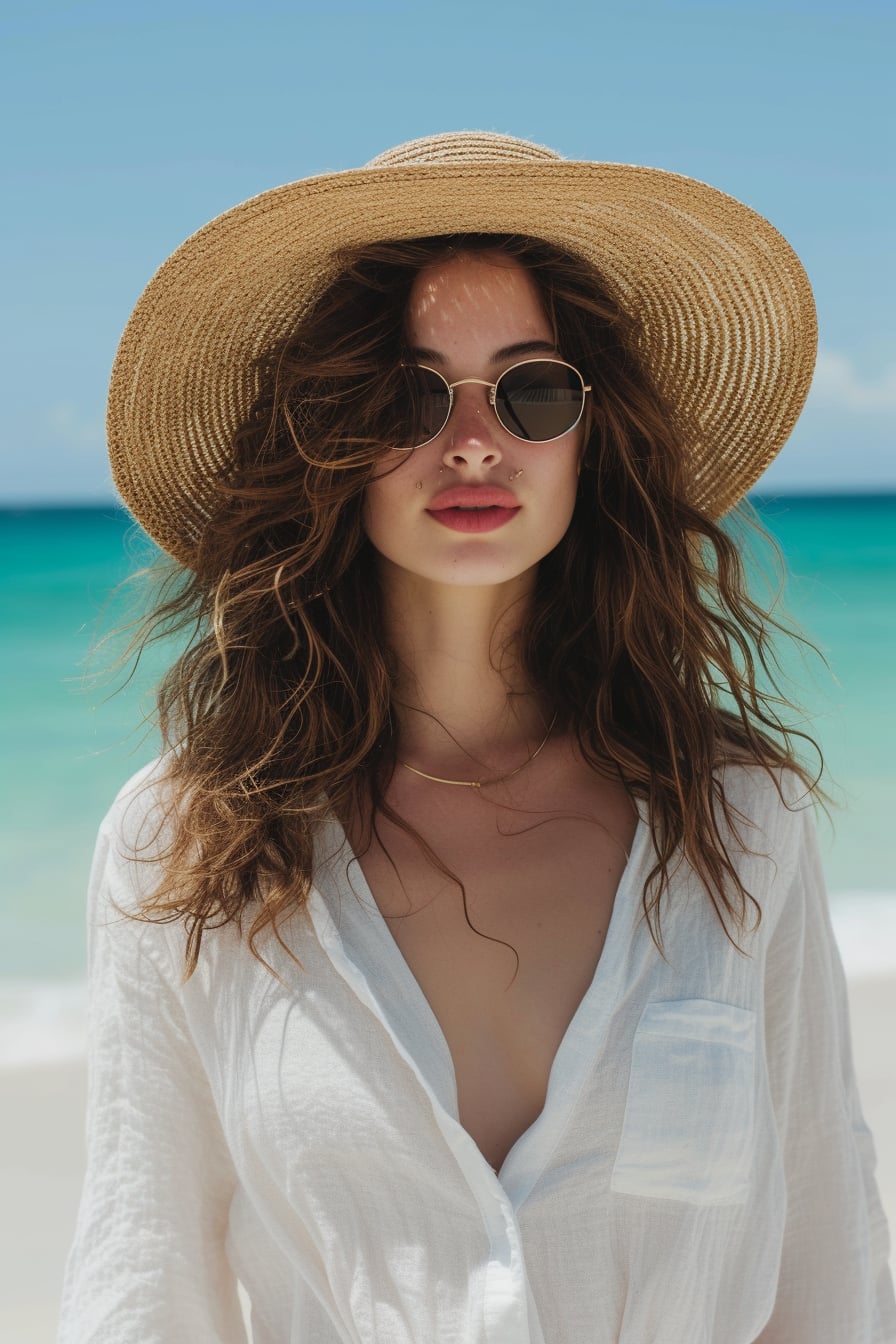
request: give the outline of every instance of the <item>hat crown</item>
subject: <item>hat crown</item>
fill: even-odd
[[[432,164],[517,164],[524,162],[560,161],[561,155],[546,147],[505,134],[479,131],[465,131],[443,133],[408,141],[387,150],[368,162],[364,168],[418,166]]]

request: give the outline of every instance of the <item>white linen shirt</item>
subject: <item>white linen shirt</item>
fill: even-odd
[[[255,1344],[894,1344],[896,1323],[887,1227],[875,1181],[875,1152],[855,1085],[845,982],[824,894],[811,809],[788,810],[761,769],[727,770],[726,792],[753,824],[738,869],[763,910],[759,929],[735,936],[750,956],[733,949],[706,894],[683,862],[662,898],[663,960],[642,918],[641,893],[654,856],[644,806],[596,972],[555,1056],[544,1111],[513,1147],[497,1175],[459,1123],[452,1057],[434,1014],[390,934],[335,819],[321,825],[309,911],[281,922],[281,935],[303,964],[301,971],[267,930],[256,944],[283,983],[254,958],[232,924],[205,932],[198,970],[183,986],[183,924],[147,924],[117,917],[154,886],[153,865],[127,857],[136,837],[152,838],[160,772],[156,762],[126,785],[101,827],[90,884],[88,1162],[74,1240],[66,1267],[58,1344],[236,1344],[246,1339],[235,1278],[250,1297]]]

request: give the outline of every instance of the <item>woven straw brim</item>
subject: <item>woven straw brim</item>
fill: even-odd
[[[652,168],[549,160],[503,164],[457,163],[369,168],[307,179],[253,197],[212,221],[183,244],[153,276],[128,322],[115,359],[109,392],[107,431],[113,477],[126,506],[148,533],[169,553],[189,565],[210,510],[213,480],[229,462],[233,432],[246,417],[259,391],[253,361],[294,327],[299,316],[335,276],[334,251],[367,243],[458,232],[525,234],[546,240],[591,262],[615,298],[642,324],[645,359],[661,391],[688,432],[693,502],[717,518],[740,499],[777,454],[799,415],[810,386],[818,336],[809,280],[790,245],[765,219],[736,200],[700,182]]]

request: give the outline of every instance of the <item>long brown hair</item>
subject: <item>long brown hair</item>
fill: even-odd
[[[794,753],[798,733],[783,722],[770,635],[791,632],[752,598],[737,547],[725,529],[689,502],[688,426],[677,423],[639,359],[640,329],[583,262],[541,241],[519,237],[463,236],[371,245],[345,258],[341,273],[260,367],[262,393],[234,438],[232,464],[218,483],[218,507],[205,528],[194,571],[167,568],[164,590],[133,641],[134,648],[175,629],[193,636],[158,688],[158,713],[172,802],[170,846],[151,855],[161,879],[137,917],[165,921],[183,919],[188,932],[185,979],[196,969],[204,928],[253,916],[248,945],[268,926],[304,906],[311,888],[314,832],[324,812],[393,816],[383,796],[396,762],[389,707],[396,673],[384,638],[374,564],[361,518],[365,487],[392,448],[406,443],[409,429],[400,383],[407,299],[419,269],[459,250],[497,250],[531,270],[563,353],[593,387],[577,501],[567,534],[541,563],[520,650],[526,672],[595,770],[612,774],[648,805],[656,859],[642,898],[651,933],[662,953],[659,900],[679,854],[702,881],[728,937],[722,908],[743,928],[749,899],[728,849],[737,818],[724,793],[721,766],[734,760],[763,766],[778,786],[781,769],[793,769],[810,792],[818,785]]]

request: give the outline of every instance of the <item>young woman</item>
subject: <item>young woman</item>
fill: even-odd
[[[816,348],[812,297],[797,258],[767,222],[710,187],[657,170],[573,162],[511,137],[459,134],[403,145],[362,170],[291,184],[240,205],[189,239],[149,284],[122,339],[110,391],[109,437],[115,479],[132,513],[174,559],[182,581],[152,619],[191,636],[158,696],[165,753],[124,788],[102,826],[91,882],[89,1167],[66,1277],[60,1338],[67,1344],[244,1341],[237,1278],[250,1300],[254,1344],[586,1344],[878,1344],[896,1339],[886,1226],[853,1072],[845,983],[824,894],[812,823],[813,776],[799,761],[768,684],[770,621],[748,596],[736,548],[719,524],[783,444],[807,393]]]

